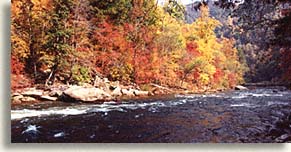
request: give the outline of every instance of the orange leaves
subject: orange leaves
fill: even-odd
[[[24,75],[24,63],[21,62],[16,56],[12,55],[11,56],[11,71],[12,75],[11,76],[11,88],[12,90],[16,89],[20,89],[26,87],[27,87],[33,84],[31,80]]]
[[[236,86],[238,82],[237,83],[238,78],[237,80],[237,75],[233,73],[229,73],[227,76],[228,82],[230,87],[235,87]]]
[[[234,42],[225,38],[219,42],[214,31],[219,24],[218,21],[209,16],[209,11],[206,7],[202,9],[202,15],[194,24],[186,24],[179,20],[170,15],[157,5],[155,0],[143,0],[121,1],[116,0],[114,6],[112,1],[96,1],[84,2],[87,0],[77,1],[61,1],[66,4],[59,4],[58,12],[55,7],[47,11],[54,15],[48,15],[44,12],[40,17],[38,13],[31,14],[25,9],[21,10],[28,16],[14,20],[18,23],[27,22],[27,18],[36,15],[35,22],[42,21],[37,27],[30,28],[28,23],[21,27],[24,32],[16,31],[17,24],[12,27],[13,31],[12,43],[17,57],[12,56],[12,72],[16,74],[22,74],[24,66],[18,59],[25,60],[31,51],[28,50],[34,47],[40,53],[35,55],[45,55],[47,62],[41,61],[36,65],[40,68],[44,65],[43,69],[51,68],[55,63],[63,65],[60,71],[65,71],[68,78],[72,75],[76,81],[89,81],[97,71],[112,80],[118,80],[124,83],[129,83],[134,82],[139,84],[152,83],[177,87],[185,82],[189,86],[197,88],[207,85],[219,84],[224,80],[230,80],[231,84],[236,83],[239,72],[236,68],[238,64],[237,50],[233,48]],[[49,5],[49,0],[34,0],[32,1],[40,7],[32,7],[40,9],[42,5]],[[12,15],[13,17],[19,15],[20,8],[13,5],[12,10],[15,11]],[[26,33],[32,34],[23,39]],[[27,29],[37,29],[30,31],[24,30]],[[51,16],[44,19],[43,16]],[[35,41],[25,41],[30,39]],[[123,4],[118,7],[117,4]],[[67,6],[70,10],[65,9]],[[50,5],[58,5],[54,3]],[[19,5],[23,3],[16,3]],[[44,26],[46,23],[48,27]]]
[[[123,25],[125,26],[119,25],[115,25],[108,21],[102,21],[98,26],[98,30],[95,31],[94,40],[96,44],[96,48],[95,52],[97,66],[100,66],[101,72],[111,78],[123,81],[123,80],[128,82],[132,76],[133,68],[134,64],[133,59],[133,55],[134,49],[132,43],[128,39],[128,35],[127,30],[131,30],[132,26],[129,24]]]
[[[195,42],[189,41],[186,46],[188,55],[189,55],[193,57],[197,57],[201,55],[201,53],[199,52],[197,44]]]
[[[12,55],[11,58],[11,71],[12,73],[17,75],[22,74],[23,74],[24,70],[24,64],[21,62],[20,61],[16,56]]]

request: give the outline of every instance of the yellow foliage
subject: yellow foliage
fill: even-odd
[[[156,66],[155,71],[159,71],[159,78],[162,83],[170,84],[174,84],[178,76],[177,75],[177,71],[180,67],[178,63],[180,59],[184,56],[185,52],[186,44],[186,40],[182,33],[182,28],[183,23],[179,22],[179,21],[172,17],[167,13],[161,11],[162,20],[159,23],[160,28],[157,32],[158,36],[156,40],[157,47],[159,51],[154,55],[156,57],[160,64],[156,64]]]

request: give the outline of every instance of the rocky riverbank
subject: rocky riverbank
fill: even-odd
[[[180,94],[206,93],[211,93],[221,91],[224,89],[216,89],[212,90],[208,88],[201,89],[194,92],[185,89],[179,88],[180,89],[175,88],[175,89],[157,85],[158,84],[148,84],[148,90],[142,90],[139,86],[135,84],[127,85],[123,85],[116,81],[110,81],[106,78],[101,78],[97,77],[93,85],[89,84],[78,85],[74,85],[56,84],[51,86],[37,85],[34,87],[26,88],[17,90],[13,90],[12,97],[12,104],[26,104],[35,103],[43,101],[52,101],[75,102],[102,102],[106,101],[127,99],[148,97],[157,95]],[[242,86],[237,86],[234,90],[247,90],[247,88]]]
[[[117,81],[110,81],[106,78],[100,78],[92,85],[88,84],[78,85],[70,85],[58,84],[51,86],[37,85],[34,87],[21,89],[17,90],[13,90],[12,95],[12,104],[26,104],[35,103],[43,101],[52,101],[75,102],[102,102],[110,100],[119,100],[123,99],[134,98],[147,97],[155,95],[170,94],[175,92],[168,88],[160,86],[155,84],[151,84],[150,90],[147,91],[140,89],[140,87],[135,84],[128,85],[126,86],[121,84]]]

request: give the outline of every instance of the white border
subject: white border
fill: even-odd
[[[93,151],[111,152],[116,151],[126,152],[147,151],[153,151],[166,152],[177,151],[182,152],[191,151],[195,151],[202,152],[200,151],[215,152],[233,152],[237,151],[242,152],[251,152],[255,151],[260,152],[286,152],[291,151],[291,144],[10,144],[10,106],[9,102],[10,84],[10,68],[9,64],[10,52],[10,0],[0,0],[0,19],[0,32],[1,36],[0,41],[0,75],[1,98],[0,103],[1,114],[0,118],[1,122],[0,129],[0,138],[1,140],[0,151],[4,152],[8,151],[35,152],[45,151],[56,152],[70,151],[70,152]]]

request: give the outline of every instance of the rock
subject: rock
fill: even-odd
[[[149,94],[149,92],[147,91],[134,90],[134,94],[137,96],[148,96]]]
[[[279,93],[279,90],[272,90],[273,93]]]
[[[107,79],[109,78],[103,78],[103,82],[105,83],[109,83],[111,82]]]
[[[11,95],[12,97],[19,96],[23,96],[19,93],[12,93]]]
[[[65,136],[65,133],[63,132],[61,132],[53,135],[55,136],[53,137],[57,138]]]
[[[35,98],[31,97],[22,97],[20,100],[20,101],[25,102],[36,102],[37,100]]]
[[[103,81],[102,80],[97,74],[94,81],[94,86],[96,87],[100,87]]]
[[[22,100],[20,99],[24,97],[24,96],[20,94],[20,95],[12,97],[13,102],[15,99],[15,101],[20,100]]]
[[[42,94],[43,96],[43,90],[39,90],[34,88],[31,88],[27,90],[21,93],[21,94],[25,96],[40,97]]]
[[[277,142],[286,142],[286,141],[291,139],[291,136],[287,134],[284,134],[274,140]]]
[[[47,94],[51,97],[60,97],[62,95],[63,91],[59,90],[54,90],[48,93],[50,94]]]
[[[118,87],[120,87],[120,85],[119,81],[113,81],[115,82],[111,82],[111,84],[110,84],[113,89],[114,87],[114,89]]]
[[[154,88],[156,89],[153,89],[152,94],[157,95],[165,94],[164,90],[158,88]]]
[[[16,99],[12,99],[12,104],[21,104],[22,103],[20,99],[14,100]]]
[[[120,87],[116,87],[112,92],[111,95],[117,97],[122,96],[122,92]]]
[[[88,83],[83,83],[82,86],[83,87],[87,88],[88,87],[89,88],[94,86]]]
[[[174,92],[174,91],[166,87],[155,84],[150,84],[153,88],[151,91],[152,94],[157,95],[166,94],[170,94]]]
[[[54,97],[48,96],[42,95],[44,96],[39,97],[44,100],[55,101],[59,98],[58,97]]]
[[[235,87],[235,90],[247,90],[249,89],[243,86],[239,85]]]
[[[130,97],[135,96],[134,91],[133,89],[123,89],[121,90],[122,94],[122,95]]]
[[[103,100],[108,100],[112,99],[111,95],[102,90],[98,88],[85,88],[78,86],[74,86],[64,91],[62,96],[61,99],[61,100],[66,101],[70,101],[68,102],[74,101],[91,102]]]
[[[26,130],[23,131],[22,134],[29,133],[35,134],[39,133],[38,128],[42,128],[39,126],[33,125],[29,125]]]

